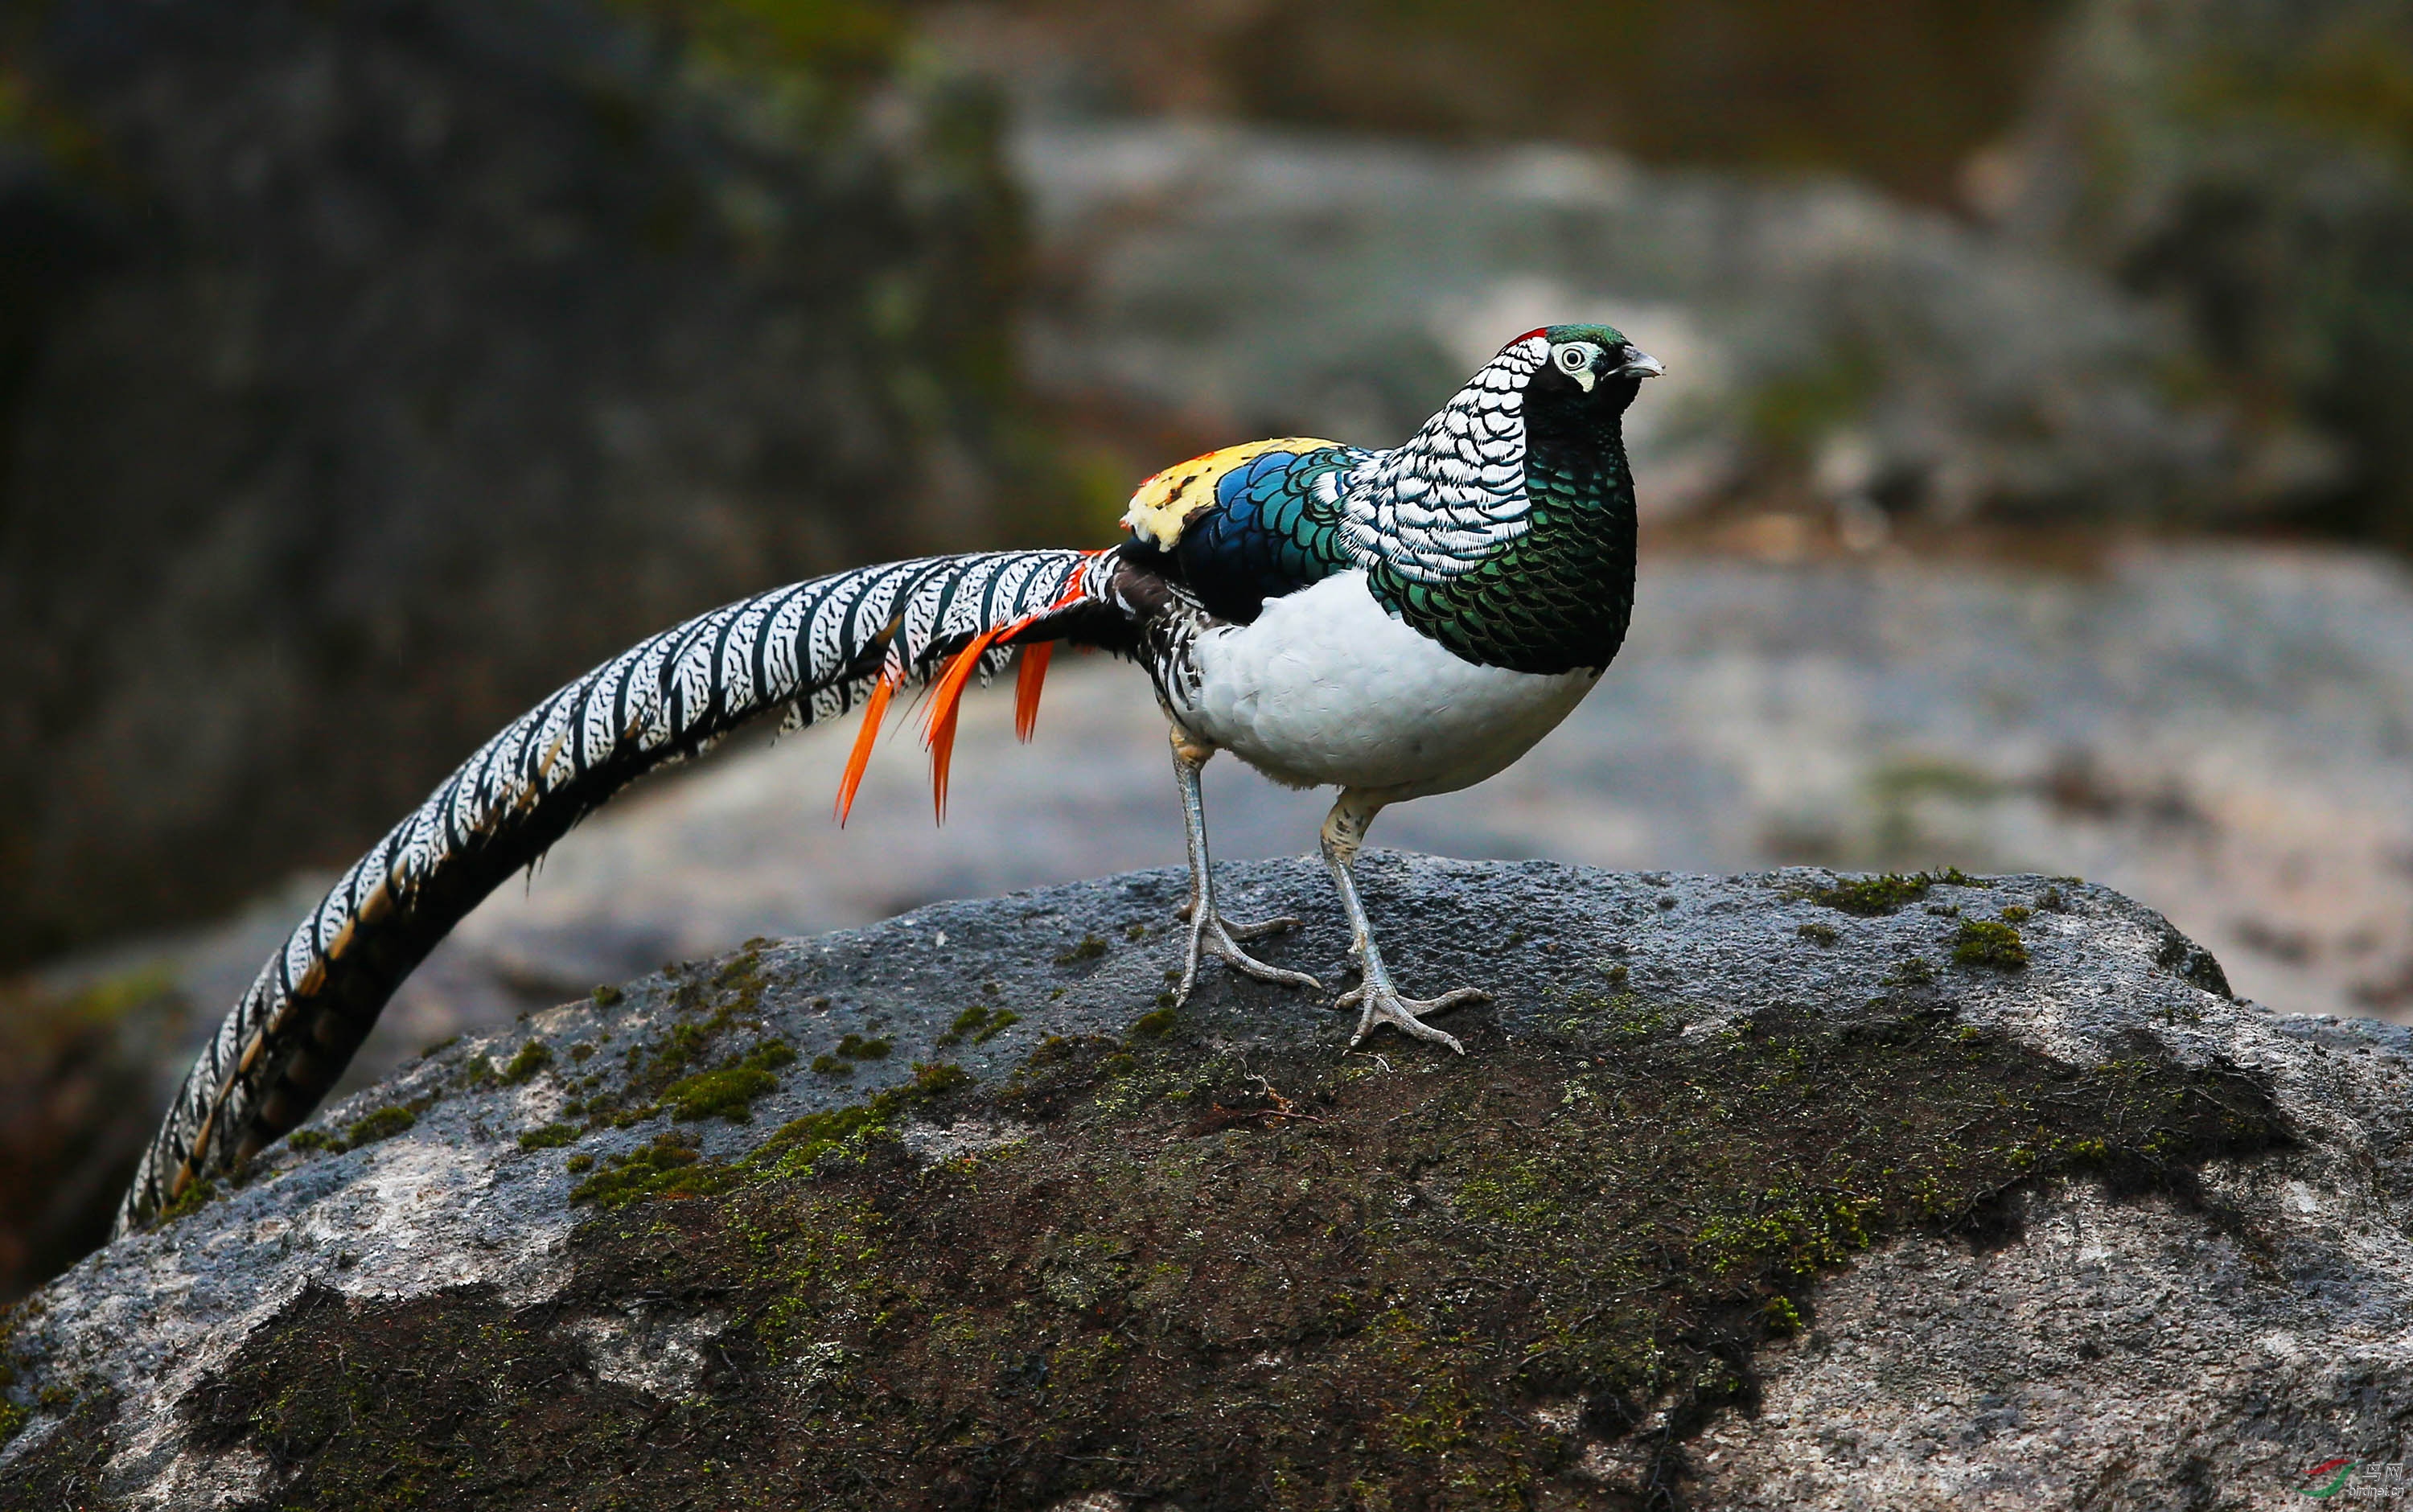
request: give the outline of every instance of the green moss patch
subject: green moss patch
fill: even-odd
[[[694,1121],[718,1117],[740,1123],[750,1120],[752,1101],[777,1090],[777,1070],[797,1060],[796,1051],[783,1042],[772,1040],[759,1045],[733,1064],[681,1078],[663,1090],[660,1101],[677,1121]]]
[[[284,1139],[289,1148],[305,1153],[340,1153],[393,1137],[416,1126],[419,1115],[434,1104],[437,1096],[429,1093],[402,1104],[391,1104],[376,1108],[350,1123],[341,1134],[308,1127],[291,1132]]]
[[[7,1394],[18,1386],[18,1372],[13,1347],[15,1327],[21,1314],[12,1307],[0,1304],[0,1449],[4,1449],[31,1420],[31,1410],[10,1400]]]
[[[1607,994],[1573,989],[1554,995],[1573,1015],[1557,1021],[1561,1031],[1580,1036],[1592,1043],[1626,1046],[1669,1034],[1682,1028],[1682,1017],[1672,1006],[1650,1001],[1629,989]],[[1620,977],[1615,984],[1621,986],[1628,979]]]
[[[2021,970],[2029,963],[2026,949],[2018,930],[2009,923],[1963,919],[1956,932],[1953,943],[1953,958],[1959,964],[2006,970]]]
[[[589,1127],[629,1127],[667,1112],[688,1121],[720,1116],[740,1122],[749,1117],[752,1102],[777,1087],[776,1072],[797,1059],[792,1047],[777,1040],[764,1041],[737,1055],[722,1049],[733,1033],[762,1029],[762,962],[759,946],[740,953],[709,973],[674,971],[670,1008],[679,1017],[658,1038],[629,1046],[623,1054],[623,1075],[617,1087],[604,1087],[605,1077],[592,1073],[571,1085],[585,1093],[579,1104]]]
[[[98,1499],[95,1489],[102,1484],[107,1463],[122,1440],[113,1430],[121,1414],[115,1392],[100,1387],[61,1397],[60,1392],[45,1392],[40,1411],[66,1419],[0,1471],[0,1505],[31,1508],[80,1508],[119,1505]],[[0,1446],[33,1422],[34,1413],[0,1401]]]
[[[540,1041],[529,1041],[498,1072],[498,1078],[505,1086],[524,1085],[553,1061],[551,1047]]]
[[[1931,887],[1940,884],[1978,887],[1988,884],[1951,867],[1939,871],[1923,871],[1910,874],[1891,873],[1843,880],[1831,885],[1809,888],[1797,895],[1820,905],[1860,916],[1877,916],[1891,913],[1910,903],[1924,898]]]
[[[1070,967],[1103,957],[1110,948],[1106,941],[1101,936],[1093,932],[1086,934],[1076,942],[1054,957],[1054,964],[1059,967]]]
[[[557,1148],[574,1142],[584,1131],[580,1125],[567,1122],[554,1122],[522,1133],[517,1139],[519,1148],[526,1150]]]
[[[1936,971],[1930,962],[1919,956],[1907,956],[1897,962],[1881,980],[1887,986],[1898,987],[1917,987],[1932,984],[1936,978]]]
[[[207,1178],[198,1178],[188,1181],[173,1199],[162,1206],[155,1222],[157,1226],[164,1226],[174,1223],[200,1209],[220,1195],[220,1190],[215,1181]]]
[[[349,1125],[346,1131],[345,1143],[347,1148],[355,1149],[398,1135],[414,1127],[417,1121],[417,1110],[405,1105],[388,1105],[373,1110]]]
[[[966,1085],[970,1077],[954,1065],[916,1065],[911,1082],[879,1093],[863,1103],[791,1120],[741,1160],[726,1163],[704,1160],[693,1136],[668,1133],[634,1151],[608,1156],[570,1194],[570,1202],[614,1208],[645,1197],[699,1195],[728,1191],[746,1183],[811,1170],[823,1157],[852,1142],[886,1136],[896,1119],[909,1110]]]
[[[254,1447],[274,1467],[276,1507],[627,1505],[1044,1508],[1106,1489],[1145,1505],[1469,1507],[1674,1505],[1688,1473],[1687,1442],[1717,1411],[1753,1403],[1760,1349],[1816,1324],[1815,1282],[1873,1245],[1913,1232],[2006,1243],[2037,1183],[2099,1179],[2122,1195],[2154,1192],[2228,1225],[2196,1181],[2200,1163],[2286,1142],[2265,1087],[2245,1073],[2146,1060],[2069,1067],[1961,1024],[1945,1009],[1892,1003],[1841,1021],[1776,1008],[1718,1032],[1677,1034],[1680,1012],[1623,996],[1576,1005],[1551,1032],[1458,1060],[1407,1046],[1337,1062],[1320,1051],[1226,1058],[1177,1023],[1161,1037],[1051,1039],[1005,1082],[975,1088],[950,1066],[851,1106],[794,1120],[737,1159],[715,1162],[676,1133],[598,1165],[579,1188],[574,1277],[559,1296],[519,1309],[483,1287],[405,1302],[307,1293],[261,1327],[186,1409],[197,1443]],[[597,1376],[578,1320],[621,1318],[637,1294],[652,1318],[709,1318],[719,1330],[695,1378],[659,1400]],[[918,1167],[895,1135],[905,1116],[1014,1119],[1032,1136]],[[1589,1443],[1628,1440],[1636,1484],[1605,1489],[1575,1473]]]
[[[1013,1010],[975,1004],[959,1014],[947,1030],[938,1036],[935,1043],[941,1048],[950,1047],[970,1037],[975,1045],[986,1044],[1009,1028],[1021,1021],[1021,1015]]]
[[[936,1037],[935,1044],[942,1049],[961,1043],[966,1036],[979,1031],[987,1024],[990,1011],[987,1005],[976,1004],[960,1012],[947,1029]]]
[[[632,1151],[607,1156],[592,1175],[573,1188],[570,1199],[574,1204],[594,1202],[612,1208],[644,1196],[695,1195],[721,1189],[725,1168],[717,1164],[695,1170],[703,1162],[693,1135],[670,1131]]]

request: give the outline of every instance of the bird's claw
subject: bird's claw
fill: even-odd
[[[1294,916],[1280,916],[1252,924],[1235,924],[1227,919],[1219,921],[1227,934],[1234,940],[1254,940],[1283,931],[1304,927],[1303,921]],[[1185,924],[1194,921],[1196,903],[1193,899],[1184,902],[1177,911],[1177,917]]]
[[[1322,990],[1321,981],[1310,974],[1264,963],[1240,949],[1237,941],[1257,939],[1301,926],[1298,919],[1284,917],[1246,925],[1234,925],[1210,912],[1202,916],[1192,904],[1182,910],[1192,927],[1183,973],[1175,999],[1177,1006],[1185,1002],[1194,987],[1202,958],[1210,956],[1252,977],[1271,984]]]
[[[1441,1045],[1460,1055],[1465,1052],[1458,1039],[1424,1022],[1420,1015],[1437,1013],[1467,1003],[1488,1001],[1491,995],[1480,987],[1457,988],[1427,1001],[1404,998],[1385,982],[1367,981],[1339,997],[1336,1007],[1361,1006],[1360,1019],[1348,1046],[1354,1050],[1378,1024],[1390,1024],[1411,1037]]]
[[[1227,920],[1221,921],[1224,931],[1232,939],[1237,941],[1252,941],[1303,927],[1303,921],[1294,916],[1278,916],[1251,924],[1236,924]]]

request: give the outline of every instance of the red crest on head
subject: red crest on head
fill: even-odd
[[[1532,329],[1513,339],[1508,345],[1517,345],[1535,337],[1547,336],[1547,327]]]

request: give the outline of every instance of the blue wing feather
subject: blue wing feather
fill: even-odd
[[[1354,566],[1339,533],[1338,476],[1357,467],[1369,454],[1352,447],[1327,446],[1303,451],[1271,450],[1242,461],[1214,479],[1214,505],[1189,517],[1170,556],[1181,578],[1214,615],[1240,624],[1254,620],[1267,599],[1282,597]]]

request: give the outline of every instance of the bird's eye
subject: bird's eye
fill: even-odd
[[[1590,354],[1583,347],[1570,347],[1561,348],[1558,359],[1561,366],[1570,373],[1581,371],[1590,363]]]

